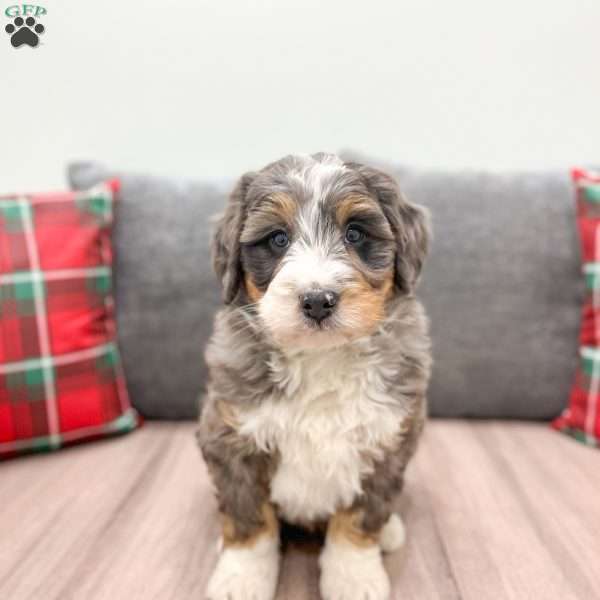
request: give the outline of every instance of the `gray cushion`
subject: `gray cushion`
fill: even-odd
[[[391,168],[409,199],[430,207],[433,217],[434,240],[418,291],[430,315],[435,364],[430,390],[430,414],[440,416],[535,418],[547,419],[556,416],[566,404],[576,365],[578,328],[583,289],[581,278],[573,193],[567,170],[557,172],[498,174],[468,171],[460,172],[438,172]]]
[[[435,416],[551,418],[559,412],[566,401],[576,362],[577,334],[582,290],[571,187],[566,173],[497,174],[469,172],[433,172],[382,166],[396,175],[408,197],[431,208],[433,215],[435,238],[419,291],[431,317],[435,364],[430,396],[430,413]],[[208,217],[221,209],[225,196],[216,189],[197,183],[115,173],[91,163],[72,164],[69,173],[73,187],[84,188],[110,175],[121,175],[123,185],[115,232],[117,258],[116,287],[119,334],[129,387],[134,404],[146,417],[189,418],[197,412],[196,400],[206,378],[201,352],[211,329],[212,316],[221,298],[209,261]]]
[[[133,404],[144,416],[152,418],[193,418],[197,413],[197,401],[206,377],[202,348],[212,328],[212,317],[220,299],[220,292],[210,266],[208,216],[222,209],[224,194],[210,186],[195,182],[118,173],[93,163],[76,163],[69,167],[69,178],[73,188],[82,189],[108,177],[120,176],[122,184],[120,199],[116,207],[114,242],[116,255],[115,286],[118,333],[128,387]]]

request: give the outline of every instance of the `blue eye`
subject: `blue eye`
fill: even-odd
[[[365,238],[365,234],[362,230],[357,227],[353,225],[349,225],[346,230],[345,239],[350,244],[357,244],[361,242]]]
[[[282,231],[277,231],[270,235],[270,242],[273,247],[277,249],[282,249],[286,248],[289,244],[289,238],[286,232]]]

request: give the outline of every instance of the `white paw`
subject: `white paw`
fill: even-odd
[[[388,600],[390,596],[390,585],[388,576],[383,565],[379,545],[363,548],[344,543],[333,543],[328,540],[319,560],[321,568],[320,590],[323,600]]]
[[[383,552],[392,552],[397,550],[404,545],[406,538],[406,531],[403,522],[398,514],[393,513],[388,520],[381,531],[380,540],[380,547]]]
[[[207,586],[206,596],[207,600],[273,600],[277,584],[279,565],[278,539],[262,536],[252,548],[234,547],[225,548],[220,557],[214,572]]]

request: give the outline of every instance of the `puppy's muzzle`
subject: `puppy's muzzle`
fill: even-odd
[[[301,296],[300,301],[301,309],[303,313],[307,318],[320,323],[332,314],[339,299],[339,294],[331,290],[319,290],[310,291]]]

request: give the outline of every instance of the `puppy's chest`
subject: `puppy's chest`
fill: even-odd
[[[276,503],[283,517],[293,522],[305,522],[325,518],[339,508],[349,506],[361,492],[361,479],[373,470],[373,461],[381,459],[397,438],[404,413],[402,403],[397,399],[390,398],[385,390],[381,369],[376,365],[362,363],[342,353],[325,359],[304,356],[275,367],[274,374],[278,379],[282,393],[267,399],[243,418],[241,432],[252,437],[259,448],[278,456],[277,468],[271,481],[271,500]]]

